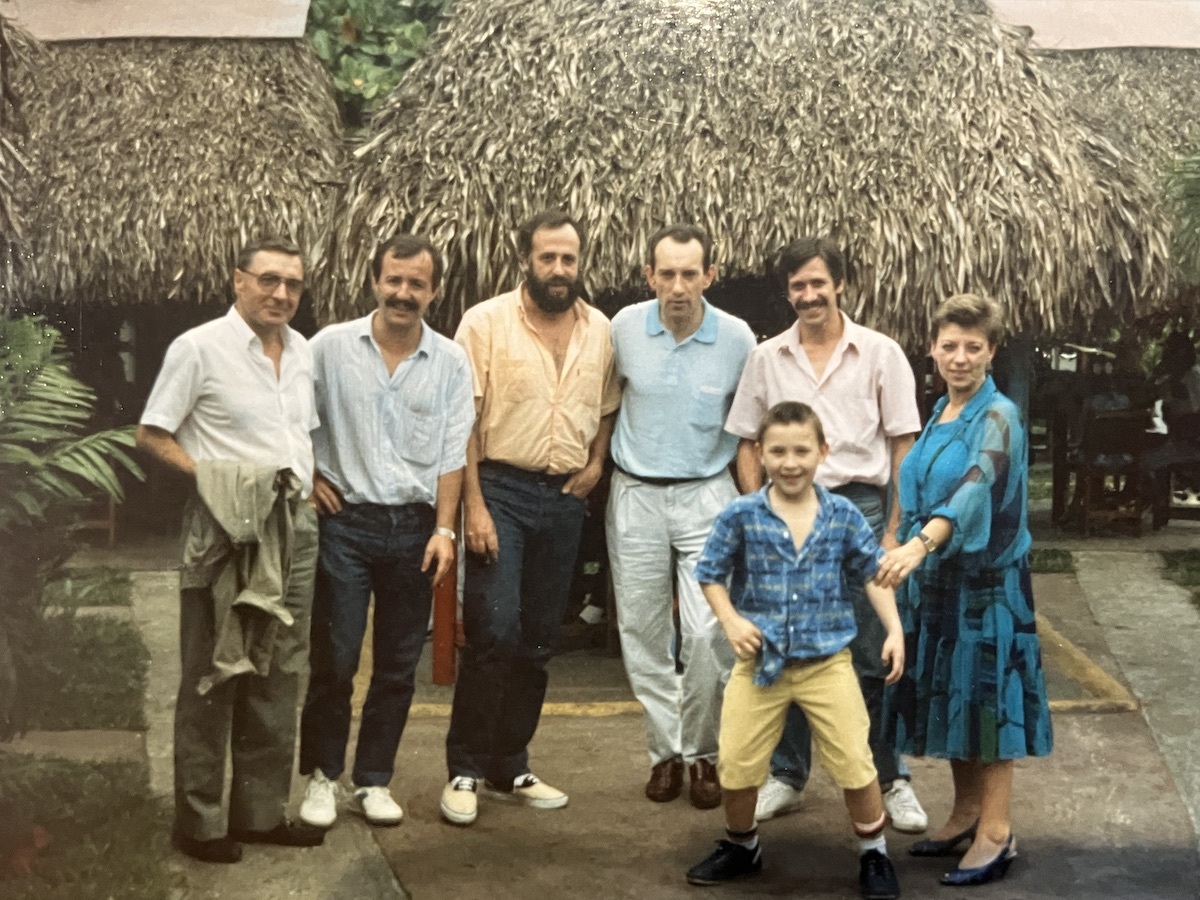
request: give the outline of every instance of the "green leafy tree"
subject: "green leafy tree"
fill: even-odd
[[[398,83],[405,69],[425,51],[430,36],[440,21],[449,0],[311,0],[306,32],[318,55],[330,69],[337,91],[343,122],[349,129],[360,130],[368,124],[371,115]]]
[[[87,433],[96,395],[71,374],[69,356],[58,333],[38,317],[20,318],[0,317],[0,739],[8,738],[19,726],[17,678],[35,656],[42,635],[41,606],[42,590],[48,577],[60,567],[71,551],[68,539],[81,504],[99,495],[119,499],[123,495],[117,468],[141,478],[143,473],[127,451],[135,443],[132,428]]]
[[[1190,284],[1200,284],[1200,149],[1178,159],[1168,177],[1167,194],[1177,216],[1173,250],[1180,276]]]

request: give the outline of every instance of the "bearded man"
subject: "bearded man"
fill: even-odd
[[[469,825],[477,818],[478,794],[543,810],[566,806],[568,794],[541,781],[530,771],[527,748],[539,721],[547,684],[546,666],[564,616],[589,493],[600,479],[621,395],[615,378],[609,320],[583,300],[579,269],[585,234],[580,224],[566,213],[546,210],[519,226],[517,246],[523,280],[515,290],[477,304],[465,313],[455,339],[466,350],[473,369],[476,420],[467,451],[463,498],[467,554],[463,604],[465,644],[461,657],[447,742],[448,782],[441,797],[441,815],[452,824]]]

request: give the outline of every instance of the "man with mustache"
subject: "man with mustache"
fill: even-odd
[[[810,237],[792,242],[781,250],[777,268],[788,301],[797,314],[797,325],[755,347],[746,365],[725,428],[740,438],[737,461],[740,488],[747,493],[762,487],[763,475],[754,450],[754,437],[765,412],[780,401],[799,401],[813,408],[824,426],[830,453],[815,477],[819,485],[849,498],[862,511],[886,550],[896,548],[899,522],[898,469],[920,429],[913,372],[900,346],[893,339],[851,321],[837,306],[845,287],[846,261],[840,249],[831,239]],[[859,585],[846,585],[855,603],[857,635],[850,646],[870,718],[870,743],[887,811],[896,829],[915,834],[927,828],[927,818],[910,785],[911,776],[893,747],[884,739],[882,725],[883,688],[888,669],[880,657],[885,633]],[[797,809],[811,766],[811,734],[802,712],[792,705],[782,739],[772,758],[770,779],[759,792],[756,819],[762,821]],[[893,492],[890,508],[885,499],[889,482]]]
[[[363,318],[326,327],[312,340],[315,398],[322,425],[312,433],[317,468],[313,496],[320,513],[320,548],[312,624],[312,671],[301,721],[300,773],[311,776],[299,816],[308,824],[328,829],[337,817],[337,782],[344,769],[353,690],[370,602],[374,595],[372,675],[362,714],[351,778],[354,806],[371,825],[398,825],[404,813],[389,791],[397,751],[413,697],[415,669],[425,642],[433,589],[454,563],[457,519],[468,438],[474,415],[470,366],[463,348],[433,331],[423,319],[439,294],[443,265],[439,253],[426,238],[400,233],[378,247],[371,264],[377,309]]]
[[[471,359],[477,417],[467,453],[464,506],[467,557],[463,604],[465,638],[446,743],[449,780],[441,797],[441,815],[452,824],[468,825],[476,820],[480,782],[486,796],[543,810],[566,806],[567,794],[540,781],[529,769],[527,746],[537,727],[547,684],[546,666],[565,613],[588,495],[601,476],[620,396],[614,375],[609,320],[582,300],[579,269],[585,238],[582,226],[566,213],[546,210],[521,224],[516,246],[523,280],[516,289],[468,308],[455,337]]]
[[[711,238],[697,226],[672,224],[657,231],[649,240],[644,275],[656,298],[624,308],[613,318],[613,342],[622,401],[611,446],[616,467],[607,512],[607,538],[625,667],[635,696],[643,706],[652,769],[644,794],[653,802],[667,802],[681,794],[684,767],[689,768],[689,800],[695,808],[710,809],[722,803],[716,763],[722,692],[733,662],[733,653],[692,572],[716,517],[738,494],[728,468],[736,453],[737,438],[721,430],[746,360],[756,342],[747,323],[709,305],[703,294],[716,277]],[[678,599],[680,674],[676,669],[673,597]]]

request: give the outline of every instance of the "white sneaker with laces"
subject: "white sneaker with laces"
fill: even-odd
[[[469,825],[476,820],[478,811],[477,780],[466,776],[457,776],[447,784],[441,795],[440,808],[442,816],[449,822],[459,825]]]
[[[496,788],[488,782],[484,781],[484,791],[489,797],[506,802],[514,802],[538,809],[554,809],[564,807],[568,804],[568,795],[558,789],[546,784],[531,773],[526,773],[514,779],[512,791],[504,791]]]
[[[759,789],[755,813],[755,821],[764,821],[796,811],[800,808],[802,801],[802,791],[771,775],[765,784]]]
[[[299,810],[299,818],[306,824],[320,828],[329,828],[336,821],[336,794],[337,784],[326,777],[320,769],[315,769],[310,777],[302,803]]]
[[[395,802],[386,786],[358,787],[354,793],[354,797],[363,816],[370,824],[380,826],[392,826],[400,824],[403,818],[403,811],[399,804]]]
[[[899,778],[894,781],[892,786],[883,796],[883,803],[894,828],[900,832],[916,834],[924,832],[928,825],[928,818],[908,780]]]

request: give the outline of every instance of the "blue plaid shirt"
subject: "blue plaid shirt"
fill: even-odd
[[[815,485],[820,506],[811,532],[798,553],[786,522],[771,508],[766,488],[738,498],[718,516],[694,572],[700,583],[727,584],[734,607],[762,631],[763,642],[754,682],[765,687],[777,680],[786,660],[831,656],[847,646],[856,634],[853,602],[843,593],[843,578],[862,584],[874,575],[884,554],[864,516],[851,501]]]

